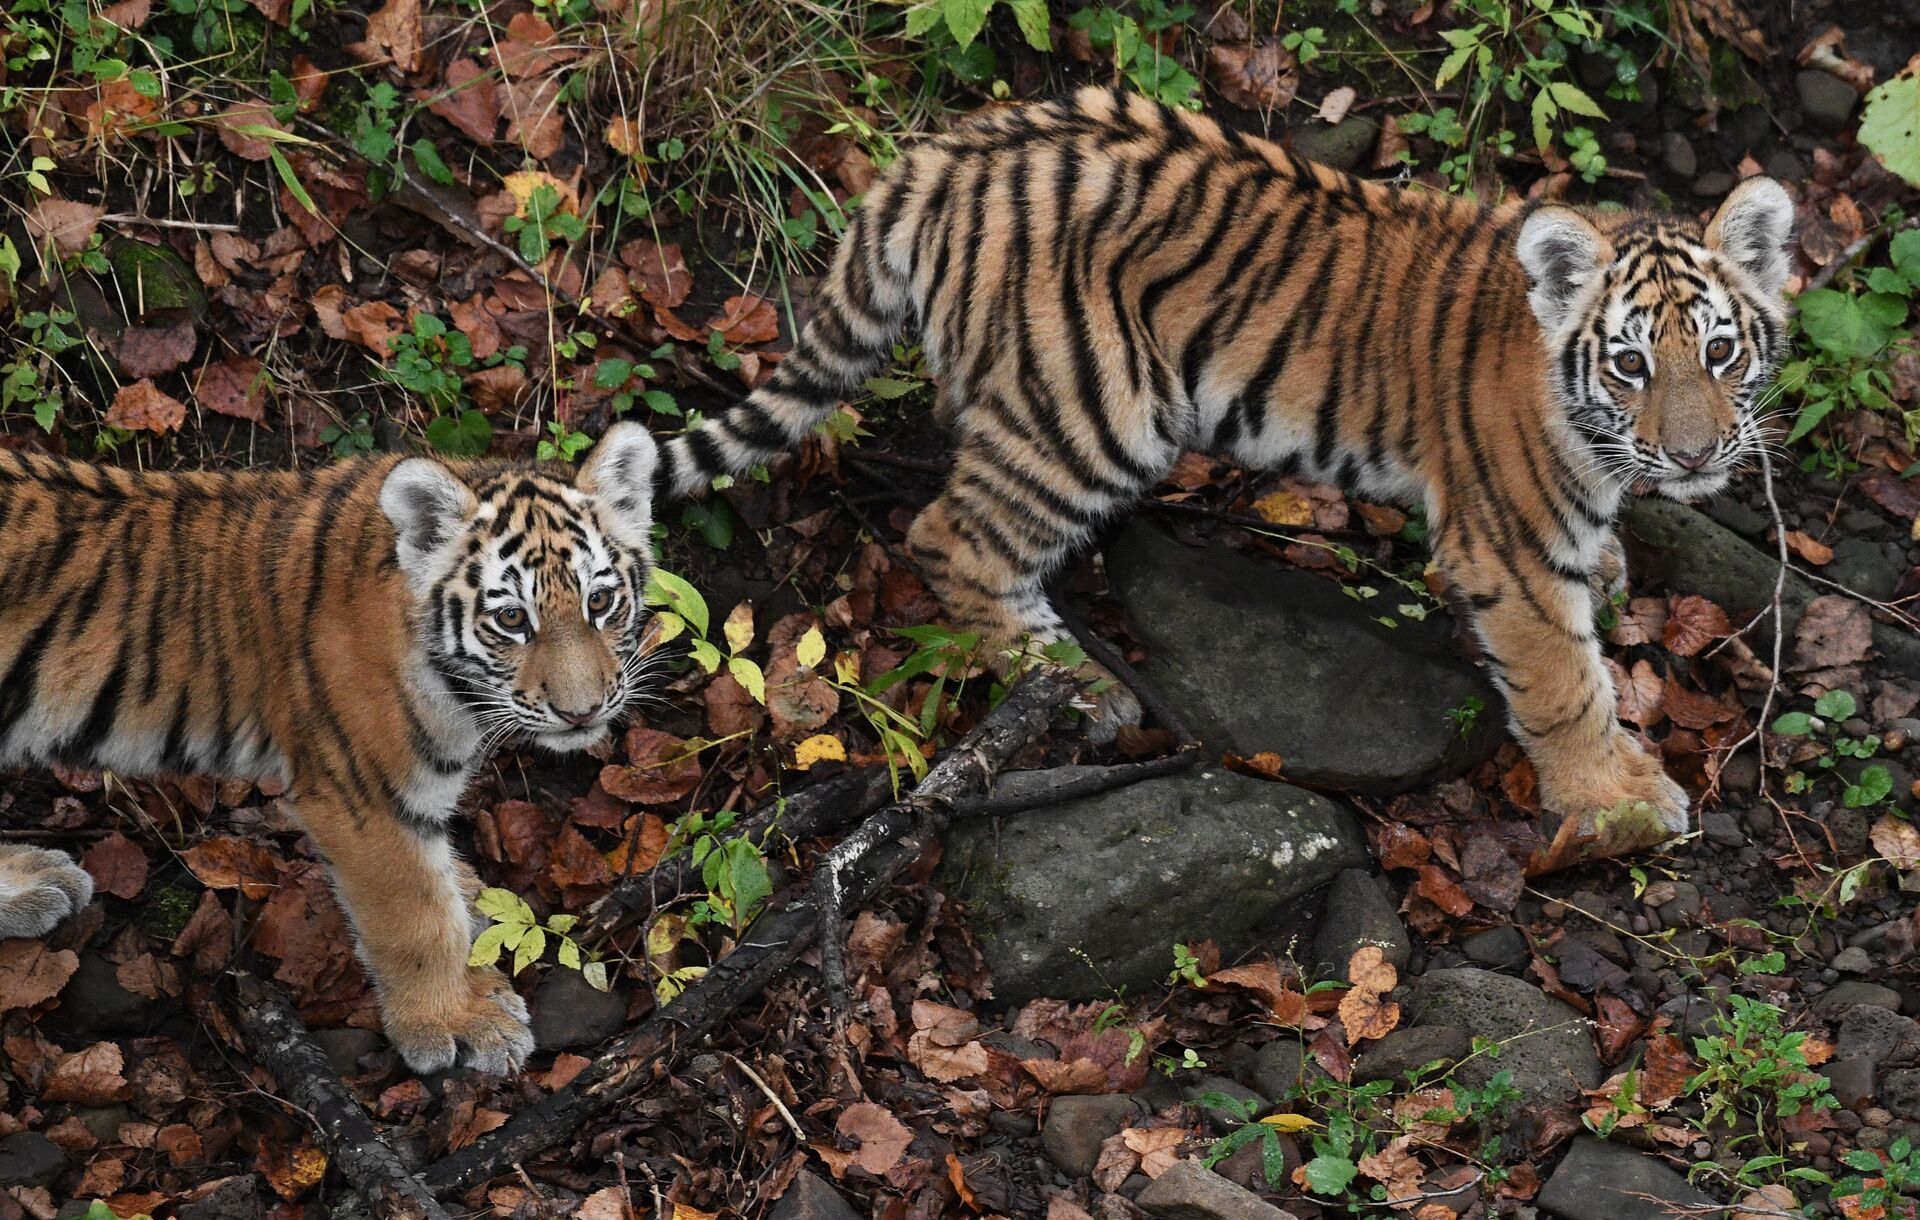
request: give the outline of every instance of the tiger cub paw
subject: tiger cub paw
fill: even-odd
[[[1590,578],[1590,585],[1596,609],[1603,609],[1613,602],[1616,597],[1627,591],[1627,566],[1624,546],[1617,532],[1609,531],[1602,546],[1600,554]]]
[[[396,1004],[394,1012],[382,1015],[387,1034],[411,1070],[421,1075],[439,1072],[458,1065],[488,1074],[505,1075],[517,1070],[535,1050],[527,1006],[500,971],[490,968],[467,968],[463,993],[456,993],[443,1008],[408,1012],[411,1006]]]
[[[64,852],[34,847],[15,846],[0,849],[0,939],[41,937],[52,931],[62,920],[84,908],[91,900],[95,888],[91,876]]]
[[[1088,693],[1075,704],[1084,710],[1086,735],[1093,744],[1104,745],[1114,741],[1121,727],[1140,724],[1144,714],[1141,703],[1134,692],[1103,666],[1089,659],[1076,670],[1076,676],[1088,685]]]
[[[1690,830],[1690,800],[1684,788],[1665,773],[1660,761],[1629,740],[1621,744],[1605,772],[1584,782],[1543,782],[1543,805],[1565,817],[1551,844],[1534,862],[1533,872],[1552,871],[1588,858],[1615,858],[1656,847]]]

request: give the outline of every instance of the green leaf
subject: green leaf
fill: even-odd
[[[269,147],[269,153],[272,164],[283,183],[301,206],[312,215],[319,216],[319,211],[307,189],[300,181],[283,152],[277,147]]]
[[[557,955],[558,962],[563,966],[574,969],[580,969],[582,965],[580,946],[570,938],[563,938],[560,943]]]
[[[701,594],[683,578],[662,568],[655,567],[650,574],[645,597],[647,604],[670,607],[702,637],[707,635],[710,621],[708,608]]]
[[[606,358],[597,363],[594,370],[593,383],[596,388],[604,390],[614,390],[624,386],[631,377],[633,372],[632,362],[618,358]]]
[[[1532,123],[1536,149],[1544,152],[1549,149],[1552,139],[1551,120],[1558,115],[1558,107],[1546,91],[1543,90],[1535,94],[1531,107]]]
[[[1857,784],[1849,786],[1844,795],[1844,803],[1851,808],[1862,808],[1877,805],[1891,794],[1893,786],[1892,777],[1886,767],[1875,765],[1864,769]]]
[[[1902,276],[1911,284],[1920,286],[1920,230],[1904,229],[1892,238],[1889,249],[1891,260]]]
[[[719,649],[709,641],[702,639],[691,642],[690,648],[693,659],[701,666],[704,671],[710,674],[715,672],[723,659]]]
[[[1859,141],[1873,151],[1886,168],[1912,185],[1920,186],[1920,72],[1910,65],[1898,74],[1867,93],[1858,132]]]
[[[890,377],[876,377],[867,378],[864,384],[866,389],[876,397],[885,400],[890,400],[902,397],[916,389],[920,383],[915,381]]]
[[[516,948],[512,973],[517,974],[539,959],[545,950],[546,933],[536,926],[530,926]]]
[[[431,421],[424,430],[428,441],[437,451],[458,457],[477,457],[483,455],[491,445],[492,429],[485,415],[478,411],[469,409],[457,416],[440,416]]]
[[[1772,724],[1772,731],[1778,734],[1793,736],[1807,736],[1812,730],[1812,719],[1809,714],[1802,712],[1791,712],[1781,716]]]
[[[582,976],[588,984],[596,990],[604,993],[610,991],[610,983],[607,964],[603,961],[593,961],[585,964],[581,969]]]
[[[1805,436],[1834,409],[1839,400],[1829,397],[1810,401],[1803,407],[1787,437],[1787,443],[1791,444]]]
[[[984,25],[991,0],[941,0],[941,8],[946,24],[956,43],[963,50],[972,44]]]
[[[1306,1163],[1304,1173],[1308,1189],[1314,1193],[1329,1196],[1337,1196],[1344,1192],[1358,1174],[1357,1165],[1352,1161],[1339,1156],[1321,1155]]]
[[[485,967],[495,965],[504,949],[506,934],[519,925],[495,924],[482,932],[474,942],[469,954],[468,966]]]
[[[476,909],[496,922],[519,923],[531,923],[535,919],[530,906],[513,891],[498,887],[486,887],[475,900]]]
[[[1562,81],[1555,81],[1548,85],[1555,101],[1566,110],[1582,116],[1605,119],[1606,114],[1586,93],[1570,82]]]
[[[1802,325],[1807,334],[1818,346],[1844,358],[1871,359],[1883,351],[1906,316],[1908,306],[1904,300],[1891,294],[1871,292],[1857,296],[1833,289],[1815,289],[1801,294],[1797,301]]]
[[[1857,711],[1857,704],[1853,696],[1846,690],[1831,690],[1824,695],[1815,703],[1815,712],[1824,719],[1839,721],[1853,717]]]
[[[938,0],[926,0],[926,2],[909,9],[906,14],[904,32],[907,37],[921,37],[941,22],[943,14]]]
[[[1434,83],[1436,89],[1444,87],[1446,83],[1463,70],[1473,54],[1474,46],[1469,43],[1458,47],[1446,56],[1437,72]]]
[[[1022,33],[1030,46],[1037,50],[1048,51],[1052,50],[1050,37],[1048,12],[1045,0],[1007,0]]]
[[[728,671],[741,686],[747,690],[757,703],[765,704],[766,699],[765,678],[758,664],[747,658],[736,656],[728,659]]]
[[[420,169],[429,179],[442,185],[453,185],[457,180],[438,152],[437,147],[431,139],[422,137],[411,146],[411,150]]]
[[[743,925],[753,912],[772,892],[769,874],[764,860],[748,841],[742,839],[733,841],[729,855],[728,878],[736,913],[736,923]]]

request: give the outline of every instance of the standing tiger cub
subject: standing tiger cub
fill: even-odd
[[[1424,506],[1438,562],[1472,615],[1549,809],[1577,818],[1607,854],[1649,846],[1687,828],[1688,796],[1615,720],[1615,694],[1596,639],[1592,596],[1623,575],[1613,521],[1628,490],[1691,499],[1717,491],[1761,442],[1759,411],[1786,344],[1785,281],[1792,208],[1784,188],[1765,178],[1741,183],[1710,222],[1517,203],[1495,208],[1440,193],[1396,189],[1302,162],[1280,147],[1122,93],[1094,89],[1059,102],[998,111],[914,149],[866,194],[796,348],[745,401],[664,447],[661,484],[683,495],[795,444],[883,361],[898,331],[917,331],[958,444],[948,486],[911,527],[909,548],[954,620],[1003,644],[1059,637],[1041,581],[1103,521],[1149,490],[1188,448]],[[1107,733],[1139,710],[1118,688],[1095,715]]]
[[[301,474],[147,474],[0,451],[0,766],[52,763],[138,774],[205,773],[284,781],[301,824],[327,859],[390,1038],[415,1072],[460,1064],[498,1073],[516,1067],[533,1049],[525,1005],[498,970],[468,967],[477,879],[450,847],[446,825],[477,766],[508,737],[569,751],[601,740],[642,684],[655,444],[643,426],[611,428],[575,477],[527,466],[391,458],[348,462]],[[87,876],[58,852],[0,847],[0,937],[39,935],[89,897]]]

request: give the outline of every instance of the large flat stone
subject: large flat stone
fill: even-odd
[[[1354,815],[1327,798],[1294,786],[1253,779],[1218,769],[1197,769],[989,823],[965,822],[948,831],[942,869],[948,891],[969,903],[976,916],[974,928],[1002,1002],[1019,1003],[1040,996],[1087,1000],[1112,996],[1114,987],[1143,987],[1163,980],[1171,968],[1171,944],[1212,938],[1229,958],[1259,942],[1285,907],[1345,869],[1364,865],[1369,855]],[[1003,775],[996,791],[1010,794],[1048,780],[1044,772]]]
[[[1627,1146],[1586,1135],[1577,1137],[1540,1192],[1538,1204],[1547,1214],[1567,1220],[1669,1220],[1685,1208],[1716,1208],[1716,1200],[1694,1187],[1665,1163]],[[1685,1214],[1720,1215],[1716,1210]]]
[[[1135,521],[1107,555],[1108,572],[1149,650],[1142,672],[1213,750],[1249,755],[1268,750],[1282,756],[1286,775],[1306,783],[1376,793],[1399,792],[1463,770],[1490,749],[1503,723],[1502,704],[1483,674],[1450,653],[1445,614],[1388,628],[1369,617],[1371,606],[1347,597],[1333,580],[1219,549],[1186,547],[1153,524]],[[1484,705],[1475,734],[1464,740],[1446,714],[1472,697]],[[1391,586],[1377,600],[1392,608]]]
[[[1511,1071],[1513,1085],[1528,1097],[1569,1103],[1600,1084],[1603,1068],[1593,1049],[1590,1020],[1524,980],[1473,967],[1433,970],[1409,982],[1412,1025],[1450,1027],[1493,1038],[1502,1043],[1500,1056],[1476,1056],[1459,1065],[1457,1078],[1471,1087],[1483,1087],[1497,1072]]]

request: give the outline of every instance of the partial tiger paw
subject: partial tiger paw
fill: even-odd
[[[443,1012],[414,1013],[403,999],[382,1012],[387,1035],[410,1068],[419,1075],[442,1071],[458,1064],[487,1074],[506,1075],[518,1069],[535,1049],[526,1004],[500,971],[490,968],[468,968],[465,997],[455,997]]]
[[[1096,745],[1111,744],[1122,726],[1141,724],[1144,710],[1134,692],[1103,666],[1090,660],[1079,667],[1076,674],[1092,688],[1080,704],[1085,712],[1085,730],[1089,740]]]
[[[1554,835],[1551,846],[1535,858],[1529,872],[1550,872],[1595,857],[1615,858],[1655,847],[1690,830],[1690,800],[1685,790],[1667,774],[1658,759],[1646,753],[1636,742],[1623,737],[1605,771],[1591,776],[1542,777],[1542,804],[1566,818]]]
[[[0,939],[41,937],[52,931],[62,920],[84,908],[90,902],[94,888],[92,877],[64,852],[34,847],[15,846],[0,849]]]
[[[1616,596],[1627,591],[1627,566],[1624,546],[1617,532],[1608,532],[1597,563],[1589,581],[1596,608],[1602,608],[1611,603]]]

